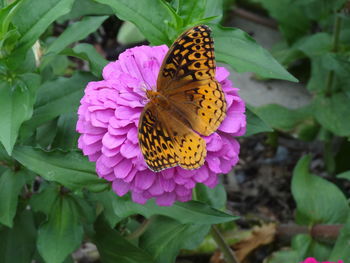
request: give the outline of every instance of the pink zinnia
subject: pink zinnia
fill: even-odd
[[[299,263],[343,263],[343,260],[340,260],[336,262],[328,262],[330,261],[323,262],[319,262],[314,258],[308,257],[310,258],[305,259],[305,261]]]
[[[120,197],[130,191],[134,202],[144,204],[148,199],[155,198],[157,204],[164,206],[172,205],[176,201],[186,202],[192,198],[192,190],[197,183],[202,183],[210,187],[215,187],[218,181],[217,174],[228,173],[238,161],[239,143],[232,137],[244,135],[246,126],[245,104],[228,78],[230,72],[222,67],[217,67],[216,78],[221,84],[227,100],[227,116],[217,131],[208,137],[203,137],[207,144],[207,154],[205,164],[197,170],[186,170],[179,167],[170,168],[157,173],[150,170],[146,164],[138,144],[138,124],[140,115],[147,101],[143,87],[154,87],[162,61],[168,50],[168,46],[141,46],[129,49],[122,53],[117,61],[109,63],[103,70],[103,80],[88,83],[78,111],[79,118],[77,124],[77,130],[81,135],[79,139],[79,148],[88,156],[90,161],[95,161],[97,173],[100,177],[112,182],[113,189]]]

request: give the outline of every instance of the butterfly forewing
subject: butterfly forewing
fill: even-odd
[[[219,126],[226,115],[226,102],[224,94],[220,85],[215,78],[215,71],[216,67],[215,62],[213,40],[211,36],[211,31],[209,27],[202,25],[190,29],[184,33],[177,39],[169,50],[165,58],[158,76],[157,87],[158,91],[166,96],[176,110],[186,117],[192,129],[203,135],[207,136],[216,131]]]
[[[157,90],[165,94],[173,92],[177,88],[182,86],[187,83],[200,80],[213,79],[215,78],[215,62],[213,41],[210,35],[211,31],[209,27],[203,25],[195,27],[188,30],[178,37],[170,48],[165,57],[160,70],[157,81]]]

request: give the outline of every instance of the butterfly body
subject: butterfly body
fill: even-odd
[[[156,91],[151,90],[147,90],[146,93],[147,98],[151,101],[149,103],[155,104],[158,107],[166,110],[170,108],[170,105],[166,97],[160,93]]]
[[[179,166],[185,169],[196,169],[203,165],[206,157],[206,143],[200,135],[208,136],[216,131],[226,114],[226,100],[220,85],[215,78],[215,65],[213,43],[210,33],[210,29],[204,25],[191,28],[183,33],[173,44],[165,57],[157,79],[157,90],[147,90],[146,94],[149,101],[142,112],[139,123],[139,144],[148,167],[154,171],[159,171],[175,166]]]

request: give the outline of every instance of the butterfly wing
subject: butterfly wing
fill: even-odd
[[[138,134],[139,138],[139,144],[145,160],[150,169],[157,172],[158,171],[179,165],[181,167],[185,169],[196,169],[203,165],[206,155],[205,141],[197,134],[167,111],[161,111],[150,101],[145,107],[141,115],[139,122],[139,130]]]
[[[210,28],[204,25],[200,25],[189,29],[178,38],[171,47],[166,55],[157,79],[157,90],[166,97],[176,112],[186,118],[192,129],[206,136],[214,132],[219,126],[226,115],[226,102],[225,97],[220,85],[215,78],[215,71],[216,67],[214,53],[213,41]]]

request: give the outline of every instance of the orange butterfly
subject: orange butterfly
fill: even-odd
[[[226,100],[220,85],[215,78],[215,71],[216,67],[214,54],[213,41],[210,28],[204,25],[200,25],[189,29],[177,38],[168,51],[161,66],[157,81],[157,91],[147,90],[146,94],[149,100],[142,113],[139,121],[138,130],[139,144],[145,160],[150,169],[157,172],[170,167],[179,166],[185,169],[196,169],[203,165],[206,157],[206,143],[198,134],[207,136],[216,131],[226,115]]]

